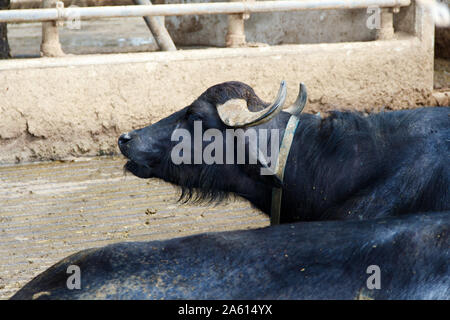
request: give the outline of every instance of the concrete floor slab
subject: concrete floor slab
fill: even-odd
[[[230,199],[219,205],[178,203],[179,191],[173,186],[158,179],[140,179],[123,172],[124,158],[101,157],[70,162],[53,162],[8,166],[0,166],[0,299],[8,298],[28,281],[64,257],[83,249],[124,241],[137,241],[165,239],[204,232],[256,228],[269,225],[268,217],[254,208],[244,199]]]

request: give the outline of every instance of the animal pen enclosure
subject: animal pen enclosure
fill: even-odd
[[[124,7],[91,7],[0,11],[0,22],[36,22],[32,24],[11,24],[9,30],[12,53],[19,58],[0,61],[0,204],[0,297],[7,298],[34,276],[68,254],[85,248],[119,241],[160,239],[207,231],[259,227],[268,225],[268,218],[243,200],[231,200],[218,206],[181,204],[176,202],[178,192],[172,187],[156,179],[142,180],[122,174],[123,159],[110,157],[117,154],[116,140],[121,133],[152,123],[189,104],[209,86],[228,80],[239,80],[250,84],[262,98],[269,100],[281,79],[287,80],[288,92],[296,92],[299,80],[306,83],[310,94],[307,112],[347,109],[366,111],[411,108],[428,104],[433,92],[433,47],[434,27],[428,12],[412,0],[335,1],[267,1],[222,3],[172,4]],[[97,41],[83,41],[84,52],[69,40],[74,37],[80,39],[84,28],[105,43],[106,32],[97,33],[96,26],[107,28],[109,20],[83,20],[87,18],[112,17],[117,24],[122,16],[166,16],[166,26],[175,44],[182,50],[172,51],[98,54],[92,48]],[[39,53],[41,23],[75,17],[81,18],[81,29],[76,31],[62,27],[59,32],[62,48],[69,56],[35,58]],[[155,51],[158,47],[153,37],[144,35],[145,25],[141,21],[137,47]],[[379,28],[369,29],[366,24],[372,6],[382,7]],[[122,51],[128,51],[134,44],[124,38]],[[31,41],[29,47],[16,44]],[[235,31],[227,37],[227,28]],[[121,43],[115,39],[108,45]],[[127,20],[134,25],[139,20]]]

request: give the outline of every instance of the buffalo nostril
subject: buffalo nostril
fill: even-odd
[[[120,143],[118,144],[124,144],[131,140],[133,138],[128,134],[130,133],[124,133],[126,134],[122,134],[119,138],[118,142]]]

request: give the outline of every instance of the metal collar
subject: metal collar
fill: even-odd
[[[299,118],[295,115],[291,115],[285,130],[281,144],[280,150],[278,156],[275,169],[275,174],[283,183],[285,167],[295,133],[299,123]],[[272,191],[271,218],[271,225],[275,225],[280,224],[280,217],[282,194],[282,188],[273,188]]]

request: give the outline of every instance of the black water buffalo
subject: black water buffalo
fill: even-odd
[[[441,212],[363,220],[304,222],[278,225],[255,230],[209,233],[162,241],[117,243],[100,248],[84,250],[66,258],[35,278],[15,294],[11,299],[242,299],[450,299],[449,240],[450,212]],[[79,289],[69,290],[66,285],[71,274],[66,271],[72,265],[79,266]]]
[[[247,155],[244,163],[236,164],[225,161],[230,151],[235,156],[238,143],[229,145],[227,139],[223,139],[224,161],[207,164],[193,161],[209,145],[208,139],[202,141],[200,147],[182,150],[189,161],[174,164],[172,152],[179,141],[172,141],[174,130],[183,129],[194,135],[196,121],[201,121],[201,134],[212,128],[225,135],[228,129],[240,128],[246,133],[252,130],[268,132],[269,150],[273,130],[279,130],[278,143],[281,139],[291,114],[281,110],[286,92],[281,90],[275,102],[270,105],[260,100],[249,85],[238,82],[226,82],[209,88],[189,106],[154,124],[122,135],[118,142],[120,150],[129,160],[125,168],[140,178],[158,177],[181,187],[183,199],[212,200],[220,199],[231,193],[244,197],[266,213],[270,213],[273,187],[282,187],[281,222],[341,219],[360,219],[400,215],[407,213],[450,210],[450,162],[450,107],[431,107],[365,115],[354,112],[332,112],[326,117],[309,114],[301,114],[287,161],[283,183],[274,175],[261,175],[260,169],[269,165],[258,156],[256,163],[251,164]],[[250,134],[243,142],[248,150],[252,138]],[[304,106],[295,105],[302,101],[300,96],[290,110]],[[243,102],[246,110],[239,109]]]

